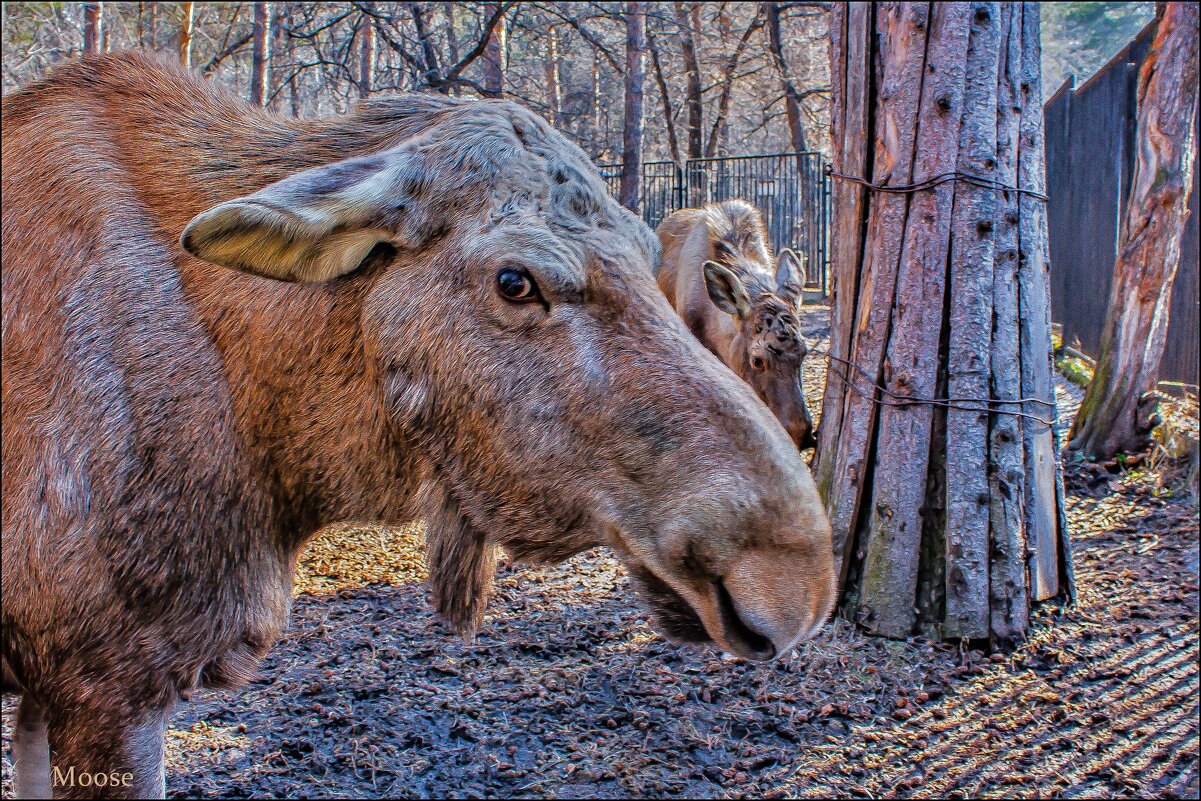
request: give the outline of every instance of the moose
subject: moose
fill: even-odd
[[[230,96],[178,65],[133,52],[83,58],[3,100],[3,674],[6,688],[21,695],[13,750],[20,794],[163,796],[165,726],[172,707],[198,689],[245,684],[286,623],[294,567],[306,539],[332,521],[425,522],[432,600],[448,622],[469,635],[481,625],[500,544],[518,559],[551,562],[603,544],[622,560],[668,638],[715,644],[738,657],[763,660],[785,653],[820,627],[833,602],[831,533],[809,473],[780,423],[750,389],[693,338],[655,285],[659,244],[649,228],[610,198],[588,157],[532,112],[509,102],[403,95],[366,102],[351,114],[320,120],[289,120]],[[87,774],[91,781],[51,785],[51,776]]]
[[[728,200],[698,208],[682,209],[666,217],[655,230],[662,244],[662,265],[657,279],[662,290],[694,335],[752,388],[780,420],[800,450],[815,446],[813,425],[802,387],[802,365],[808,349],[799,329],[797,314],[803,299],[803,280],[800,266],[789,251],[782,251],[773,266],[760,213],[744,200]]]

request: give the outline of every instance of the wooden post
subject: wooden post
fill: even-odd
[[[1055,442],[1049,310],[1037,3],[837,3],[831,25],[833,154],[832,305],[830,360],[815,466],[816,479],[834,527],[844,612],[872,633],[901,638],[920,630],[948,638],[1012,643],[1024,638],[1031,601],[1071,593]]]
[[[1136,157],[1129,199],[1126,204],[1097,367],[1074,424],[1071,446],[1097,459],[1107,459],[1119,451],[1139,450],[1148,444],[1150,432],[1159,421],[1154,396],[1165,346],[1172,287],[1180,257],[1180,245],[1187,216],[1197,149],[1194,136],[1198,86],[1198,9],[1194,3],[1166,2],[1151,49],[1139,73]]]

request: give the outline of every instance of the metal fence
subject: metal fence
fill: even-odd
[[[1149,49],[1156,28],[1153,22],[1079,89],[1071,77],[1045,104],[1049,236],[1053,319],[1064,326],[1064,342],[1070,344],[1078,340],[1083,351],[1097,356],[1108,303],[1121,223],[1124,218],[1135,161],[1138,71]],[[1198,306],[1198,181],[1201,171],[1194,170],[1192,194],[1169,311],[1167,339],[1160,378],[1198,384],[1199,335]]]
[[[739,197],[755,205],[763,216],[772,249],[776,254],[786,248],[793,250],[805,266],[807,290],[820,292],[824,298],[828,291],[828,233],[830,214],[829,182],[822,154],[809,152],[692,159],[680,164],[670,161],[643,162],[640,202],[643,219],[652,229],[673,211]],[[621,165],[600,165],[599,168],[613,196],[619,193]]]

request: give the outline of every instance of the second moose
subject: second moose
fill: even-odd
[[[759,212],[744,200],[730,200],[698,208],[684,209],[667,216],[656,230],[664,249],[657,283],[696,337],[755,390],[779,420],[800,450],[814,446],[813,426],[802,388],[802,366],[807,350],[796,316],[802,301],[803,277],[794,257],[785,250],[773,265]]]

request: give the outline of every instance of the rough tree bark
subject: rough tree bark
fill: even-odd
[[[1187,216],[1196,152],[1194,132],[1198,87],[1198,7],[1195,3],[1169,2],[1162,11],[1154,41],[1139,74],[1136,157],[1130,195],[1113,270],[1112,287],[1095,375],[1086,392],[1072,431],[1071,447],[1099,459],[1108,459],[1119,451],[1135,451],[1148,445],[1150,432],[1159,421],[1155,393],[1166,340],[1172,287],[1180,256],[1180,245]]]
[[[189,2],[180,3],[181,19],[178,41],[178,51],[180,63],[185,66],[191,66],[192,35],[194,16],[194,2]]]
[[[490,33],[483,56],[484,80],[484,96],[498,98],[503,95],[503,59],[505,50],[506,28],[505,19],[502,15]],[[499,9],[499,3],[484,3],[484,18],[489,18],[496,14]]]
[[[84,3],[84,54],[95,54],[101,52],[103,48],[104,32],[103,18],[104,12],[104,3]]]
[[[941,636],[1011,644],[1025,637],[1030,601],[1072,595],[1071,576],[1056,457],[1046,243],[1037,3],[837,3],[831,23],[833,161],[836,174],[833,187],[831,346],[814,474],[834,527],[844,613],[873,633],[902,638],[918,629]],[[849,178],[862,178],[880,188],[921,187],[902,191],[872,190]],[[936,180],[955,172],[984,180]]]
[[[645,31],[645,2],[626,2],[625,7],[626,35],[626,65],[623,133],[623,158],[619,194],[621,204],[635,213],[640,212],[643,117]]]
[[[252,64],[250,98],[255,105],[264,106],[269,95],[268,81],[270,57],[270,2],[255,2],[252,41]]]

